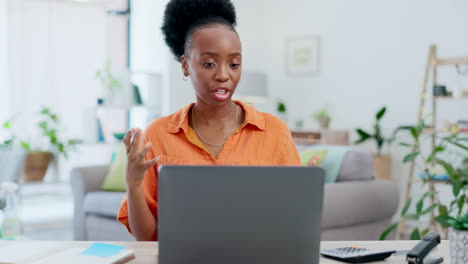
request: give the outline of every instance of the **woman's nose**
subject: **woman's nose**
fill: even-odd
[[[221,66],[223,67],[219,67],[217,72],[216,73],[216,80],[220,82],[225,82],[229,80],[229,76],[228,71],[226,66]]]

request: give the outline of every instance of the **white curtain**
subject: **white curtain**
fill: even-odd
[[[8,20],[7,11],[7,0],[0,0],[0,126],[8,119],[11,113],[10,106],[9,79],[8,66],[7,37],[7,24]],[[0,136],[2,135],[0,131]]]

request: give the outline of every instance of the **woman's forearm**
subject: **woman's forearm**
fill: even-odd
[[[154,241],[156,237],[156,220],[149,208],[145,198],[145,194],[141,186],[133,187],[127,186],[128,213],[128,218],[129,224],[133,234],[138,241]]]

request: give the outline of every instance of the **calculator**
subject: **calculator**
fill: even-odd
[[[362,263],[383,260],[387,258],[397,251],[391,250],[375,250],[366,248],[358,247],[344,247],[342,248],[337,248],[321,250],[320,254],[326,257],[331,258],[337,260],[352,263]]]

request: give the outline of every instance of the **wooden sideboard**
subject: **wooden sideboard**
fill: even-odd
[[[349,132],[345,130],[328,130],[312,131],[292,130],[291,133],[294,140],[296,144],[305,144],[303,145],[312,144],[319,144],[340,145],[349,145]]]

